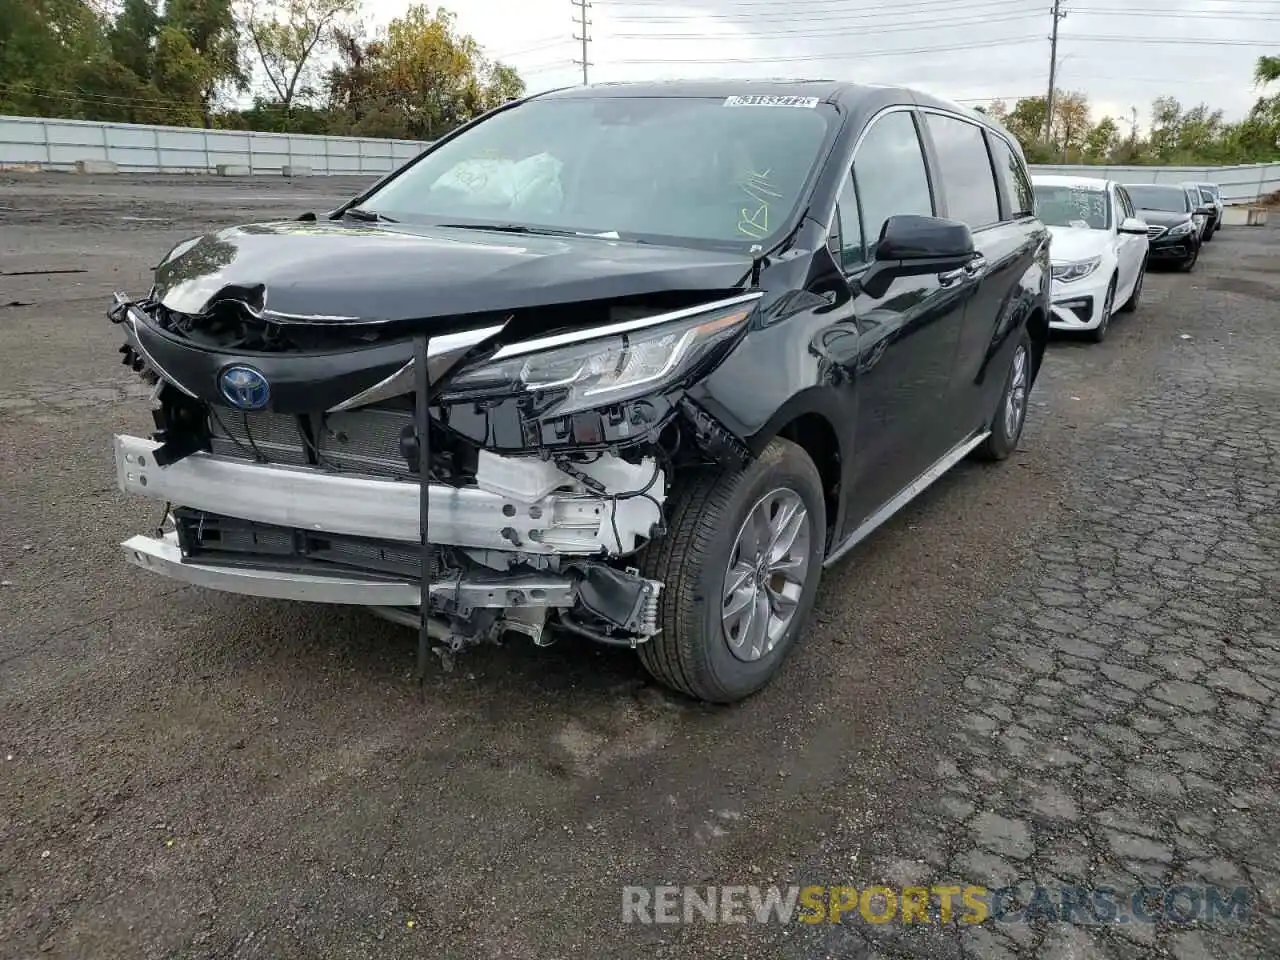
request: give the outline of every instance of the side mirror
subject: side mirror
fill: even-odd
[[[1118,232],[1124,234],[1137,234],[1146,235],[1148,232],[1148,226],[1143,220],[1131,217],[1123,220],[1118,227]]]
[[[1196,208],[1195,213],[1200,215],[1207,216],[1211,215],[1214,211],[1212,207],[1203,205]]]
[[[971,233],[967,225],[956,221],[935,217],[915,215],[899,215],[888,218],[883,226],[880,238],[873,251],[875,261],[933,262],[941,260],[954,261],[953,266],[961,266],[974,256],[975,250]],[[939,265],[938,269],[947,269],[947,265]]]
[[[869,296],[878,298],[884,296],[895,279],[908,276],[920,276],[932,273],[938,274],[959,269],[974,261],[976,253],[971,232],[966,224],[942,218],[916,215],[897,215],[887,219],[882,228],[879,240],[872,249],[872,258],[868,269],[858,282],[859,290]]]

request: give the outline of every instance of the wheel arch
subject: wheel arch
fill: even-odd
[[[844,449],[840,434],[835,425],[839,418],[826,400],[830,397],[821,388],[812,388],[794,396],[775,413],[766,424],[750,439],[749,446],[757,456],[775,437],[785,439],[800,446],[815,464],[822,481],[827,516],[828,540],[839,522],[845,469],[850,452]]]
[[[1050,330],[1048,312],[1041,306],[1036,306],[1031,310],[1026,323],[1026,327],[1032,346],[1032,384],[1041,367],[1048,343]]]

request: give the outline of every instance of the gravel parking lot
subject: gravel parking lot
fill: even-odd
[[[118,360],[119,336],[103,315],[112,289],[145,290],[150,267],[174,242],[215,225],[325,210],[362,186],[362,181],[42,176],[0,177],[0,957],[890,958],[1275,958],[1280,952],[1280,228],[1224,228],[1191,275],[1153,273],[1138,314],[1118,316],[1104,345],[1055,340],[1036,391],[1021,452],[1002,466],[965,465],[942,480],[825,578],[817,622],[777,683],[738,708],[704,709],[654,687],[630,654],[566,640],[543,652],[517,645],[472,653],[419,689],[411,679],[416,637],[361,612],[234,598],[149,578],[124,563],[117,543],[158,523],[155,510],[116,491],[110,436],[149,429],[144,390]],[[869,924],[852,912],[841,925],[622,924],[622,885],[680,884],[966,884],[1135,888],[1210,884],[1247,891],[1247,918],[1201,922]]]

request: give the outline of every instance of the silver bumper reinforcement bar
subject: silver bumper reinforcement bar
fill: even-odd
[[[129,561],[139,568],[197,586],[245,595],[277,599],[378,607],[418,607],[421,587],[417,581],[358,577],[339,572],[309,573],[212,564],[184,559],[175,533],[168,533],[162,539],[138,534],[121,544]],[[511,575],[496,573],[491,576],[469,576],[460,580],[447,578],[430,582],[431,599],[448,600],[463,608],[572,607],[576,596],[576,582],[569,576],[550,574]]]
[[[306,468],[238,461],[197,453],[162,468],[155,465],[154,452],[160,445],[148,439],[117,435],[114,442],[118,487],[128,493],[211,513],[270,525],[414,544],[420,540],[419,483],[377,479]],[[430,541],[436,544],[540,554],[594,555],[630,550],[661,516],[656,503],[641,496],[616,501],[607,496],[552,492],[530,497],[472,487],[430,484],[428,497]],[[532,461],[529,472],[547,465]]]

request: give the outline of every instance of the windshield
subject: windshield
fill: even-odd
[[[494,115],[433,151],[359,205],[400,221],[532,228],[674,242],[742,245],[775,241],[796,213],[810,178],[837,128],[838,114],[813,98],[751,98],[607,98],[536,99]]]
[[[1042,222],[1049,226],[1070,227],[1086,229],[1107,230],[1111,228],[1111,214],[1107,191],[1090,186],[1076,186],[1033,184],[1037,212]]]
[[[1188,196],[1183,189],[1173,186],[1151,185],[1124,185],[1136,207],[1142,209],[1167,212],[1184,213],[1191,209]]]

